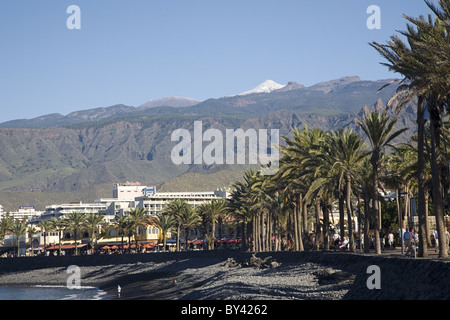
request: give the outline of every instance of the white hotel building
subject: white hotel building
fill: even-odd
[[[194,208],[202,203],[210,201],[214,199],[224,199],[228,197],[229,193],[225,191],[219,190],[207,192],[156,192],[156,188],[152,187],[123,184],[115,184],[113,187],[113,197],[95,200],[94,203],[72,202],[67,204],[53,205],[47,206],[45,211],[39,216],[29,220],[29,223],[37,224],[42,220],[51,220],[55,218],[61,218],[65,214],[71,212],[100,213],[104,215],[106,223],[112,221],[116,215],[125,215],[131,210],[137,208],[143,208],[151,215],[155,215],[161,212],[167,205],[169,201],[176,199],[183,199]]]

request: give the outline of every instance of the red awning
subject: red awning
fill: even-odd
[[[74,249],[75,247],[76,246],[71,244],[69,245],[61,245],[61,249],[63,250]],[[58,245],[55,245],[48,247],[47,250],[59,250],[60,246]],[[79,244],[78,243],[77,248],[81,248],[85,246],[87,246],[87,244]]]

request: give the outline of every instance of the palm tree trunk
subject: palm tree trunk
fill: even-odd
[[[347,215],[348,225],[349,243],[349,247],[350,251],[354,252],[354,247],[353,226],[353,222],[352,220],[353,214],[351,202],[351,179],[350,174],[346,173],[346,195]]]
[[[139,227],[136,227],[135,242],[136,253],[138,253],[138,241],[139,231]]]
[[[315,220],[316,218],[315,225],[315,248],[314,248],[317,252],[319,249],[319,245],[321,236],[320,219],[320,201],[316,200],[315,203]]]
[[[260,251],[267,251],[266,246],[267,234],[266,221],[268,214],[266,213],[262,213],[260,219],[260,231],[261,241],[260,245],[261,245]]]
[[[62,232],[60,229],[58,232],[59,249],[59,254],[57,255],[61,256],[61,250],[62,252],[61,244],[62,246],[61,242],[62,236]]]
[[[167,239],[166,232],[163,232],[163,251],[166,251]]]
[[[429,199],[428,190],[426,190],[425,193],[425,205],[426,223],[426,238],[428,247],[431,247],[432,243],[431,242],[431,235],[429,223],[428,214],[429,210],[428,209]]]
[[[323,235],[324,249],[329,250],[329,216],[328,207],[326,203],[323,203],[322,205],[323,219]]]
[[[185,251],[188,251],[188,240],[189,232],[189,228],[185,228]]]
[[[246,227],[247,227],[245,222],[245,218],[244,216],[242,220],[241,233],[241,248],[244,253],[247,249],[247,242]]]
[[[419,244],[418,257],[428,257],[428,250],[427,229],[427,224],[428,216],[426,208],[425,189],[425,185],[424,170],[425,166],[424,161],[424,132],[425,128],[424,113],[424,101],[423,96],[419,96],[418,100],[417,113],[418,137],[418,155],[417,153],[418,158],[417,163],[418,167],[417,171],[418,187],[418,200],[419,238]]]
[[[20,251],[20,236],[17,236],[16,234],[16,241],[17,251],[17,255],[15,256],[19,257]]]
[[[251,236],[252,244],[252,251],[255,252],[256,252],[256,213],[254,213],[252,219],[251,224],[252,232]]]
[[[273,218],[271,214],[269,213],[267,213],[267,222],[266,233],[265,250],[263,251],[271,251],[272,249],[272,230]]]
[[[214,250],[214,246],[215,246],[214,242],[215,236],[215,220],[213,216],[212,223],[212,236],[209,238],[213,239],[209,245],[209,249],[212,250]]]
[[[77,236],[78,236],[76,231],[74,231],[75,245],[75,256],[79,255],[78,254],[77,240]]]
[[[297,214],[296,212],[297,218],[296,216],[297,224],[297,240],[299,244],[299,249],[300,251],[304,251],[304,246],[302,236],[302,212],[303,208],[302,203],[302,195],[300,195],[297,207]]]
[[[181,226],[179,222],[177,225],[177,235],[176,250],[178,252],[180,252],[180,242]]]
[[[372,209],[374,220],[374,227],[375,249],[375,254],[381,254],[381,247],[379,235],[380,231],[380,222],[378,208],[379,204],[378,201],[378,181],[379,183],[378,177],[379,157],[378,153],[374,150],[371,162],[373,167],[373,179],[372,202]]]
[[[359,244],[359,248],[360,254],[362,251],[361,241],[362,239],[362,227],[361,210],[361,198],[359,192],[358,194],[358,232]]]
[[[260,213],[258,212],[255,217],[255,252],[260,252],[261,250],[260,232]]]
[[[299,219],[298,221],[299,216],[298,211],[299,211],[300,201],[298,201],[294,206],[292,221],[293,223],[293,229],[294,247],[295,251],[299,251],[300,250],[299,235]]]
[[[338,202],[339,206],[339,222],[340,234],[342,240],[345,235],[345,224],[344,201],[344,196],[339,192],[340,195],[339,196]]]
[[[302,227],[305,245],[306,249],[310,249],[310,244],[309,231],[307,217],[307,202],[303,200],[302,205]]]
[[[370,218],[369,220],[370,213],[370,209],[369,204],[370,200],[370,196],[367,190],[364,190],[363,194],[364,200],[364,253],[369,253],[370,251],[370,241],[369,237],[370,223]]]
[[[431,122],[431,165],[433,193],[433,206],[438,234],[439,240],[439,258],[448,258],[448,250],[445,235],[444,222],[442,192],[440,161],[441,156],[440,143],[440,116],[436,103],[430,103],[429,111]]]
[[[45,230],[44,235],[44,255],[46,256],[47,249],[46,240],[46,233],[47,233]]]
[[[396,202],[398,215],[399,231],[400,232],[399,234],[401,246],[401,251],[402,255],[404,253],[403,234],[403,220],[402,216],[401,199],[401,194],[400,189],[397,189]]]
[[[404,188],[404,196],[405,202],[404,200],[405,205],[404,212],[404,216],[406,220],[410,231],[412,230],[412,222],[410,214],[410,206],[409,191],[408,184],[406,184]]]

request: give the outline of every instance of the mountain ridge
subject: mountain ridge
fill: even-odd
[[[341,112],[345,105],[354,105],[348,110],[343,110],[352,114],[361,108],[361,103],[371,104],[380,97],[385,101],[395,92],[395,85],[389,86],[380,93],[376,92],[383,84],[388,83],[391,79],[386,80],[366,81],[362,80],[357,76],[351,76],[318,83],[309,87],[291,81],[286,85],[269,92],[262,92],[218,98],[211,98],[204,101],[200,101],[190,98],[174,97],[167,97],[150,100],[137,107],[120,104],[108,107],[104,107],[74,111],[65,116],[57,113],[44,115],[30,119],[17,119],[0,123],[0,128],[43,128],[79,124],[94,121],[102,121],[126,116],[142,114],[199,114],[222,115],[252,115],[264,112],[271,112],[277,109],[307,107],[311,110],[319,106],[337,110]],[[351,93],[352,86],[362,86],[368,84],[371,98],[353,102],[349,98],[345,103],[337,106],[336,102],[342,97],[335,97],[340,93],[344,94]],[[356,91],[361,90],[356,87]]]
[[[186,107],[164,107],[138,108],[122,105],[71,112],[69,119],[57,114],[42,116],[40,121],[53,121],[51,126],[36,128],[0,128],[0,191],[6,193],[10,204],[33,205],[29,203],[24,204],[23,192],[36,193],[36,199],[42,199],[45,193],[50,193],[53,200],[61,193],[61,203],[67,202],[67,193],[91,190],[97,186],[110,186],[116,182],[138,181],[145,185],[163,186],[166,191],[180,183],[183,190],[222,187],[227,180],[243,174],[248,165],[175,165],[171,159],[171,150],[178,143],[171,140],[171,134],[178,129],[184,129],[193,134],[195,121],[202,121],[203,132],[211,128],[220,130],[224,137],[226,129],[279,129],[280,136],[290,137],[292,128],[305,126],[327,130],[350,128],[363,135],[354,120],[370,110],[385,108],[385,104],[396,90],[395,84],[379,92],[377,91],[388,80],[370,81],[347,79],[333,83],[323,83],[313,88],[291,82],[292,90],[286,87],[271,92],[206,100],[195,105]],[[400,111],[398,125],[415,129],[415,118],[414,105]],[[108,194],[109,189],[91,194]]]

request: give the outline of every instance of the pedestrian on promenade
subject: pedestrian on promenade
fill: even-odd
[[[407,228],[403,236],[404,242],[407,249],[407,250],[404,255],[410,256],[410,253],[414,253],[414,258],[416,255],[415,247],[413,245],[412,235]]]
[[[381,229],[379,233],[379,237],[381,244],[381,250],[384,251],[385,243],[385,233],[383,229]]]
[[[121,296],[121,289],[120,285],[118,285],[117,289],[118,295],[119,300]]]
[[[434,230],[433,232],[433,236],[435,243],[435,252],[437,252],[439,244],[438,235],[438,234],[437,230]]]
[[[388,241],[389,247],[392,251],[394,248],[394,236],[392,232],[392,230],[388,235]]]

